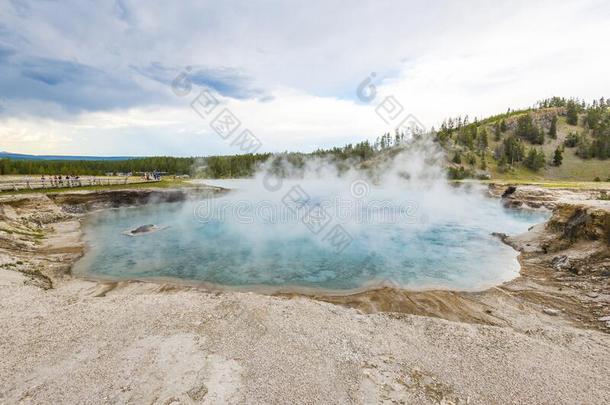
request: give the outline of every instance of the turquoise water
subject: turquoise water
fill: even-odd
[[[261,288],[284,290],[305,289],[351,290],[380,285],[390,285],[411,289],[442,288],[460,290],[481,289],[514,278],[519,270],[516,252],[489,234],[495,231],[514,235],[525,231],[532,225],[544,221],[548,214],[507,210],[501,207],[499,201],[482,198],[459,200],[462,205],[441,198],[445,211],[434,205],[435,198],[425,201],[414,196],[406,203],[396,203],[392,208],[400,215],[391,216],[369,215],[380,212],[370,200],[363,201],[346,215],[328,207],[330,221],[323,231],[316,233],[304,224],[299,215],[292,217],[278,199],[257,205],[237,194],[208,201],[149,205],[141,207],[115,209],[94,214],[85,224],[85,238],[89,248],[87,254],[74,268],[76,274],[113,279],[148,279],[171,278],[190,283],[203,283],[249,290]],[[341,225],[352,242],[336,247],[326,236],[335,225]],[[166,229],[135,237],[122,234],[143,224],[155,224]]]

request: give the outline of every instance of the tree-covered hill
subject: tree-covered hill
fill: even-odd
[[[607,181],[610,177],[610,100],[602,99],[587,103],[579,100],[554,97],[537,103],[534,107],[506,112],[479,120],[470,120],[467,116],[447,119],[429,135],[445,150],[449,177],[456,179],[468,178],[577,180],[582,181],[602,180]],[[132,173],[158,171],[176,175],[187,175],[211,178],[234,178],[251,176],[263,162],[268,162],[275,171],[282,174],[287,167],[300,168],[310,157],[322,157],[342,168],[352,164],[369,166],[379,162],[409,146],[404,134],[387,133],[380,136],[372,143],[368,141],[308,153],[292,152],[180,158],[172,157],[151,157],[121,160],[28,160],[0,158],[0,175],[56,175],[100,175],[108,173]]]
[[[610,101],[603,99],[588,104],[579,100],[556,98],[540,101],[534,108],[514,111],[477,121],[469,122],[467,117],[445,120],[436,134],[436,139],[447,152],[449,171],[454,178],[477,177],[482,178],[580,180],[607,180],[610,176]]]

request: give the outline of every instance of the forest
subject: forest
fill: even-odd
[[[431,129],[432,139],[444,148],[448,156],[449,176],[453,178],[477,177],[475,171],[486,171],[492,160],[500,172],[521,166],[535,172],[550,165],[561,166],[566,147],[574,150],[576,155],[583,160],[594,159],[604,160],[610,158],[610,100],[602,98],[589,103],[576,99],[554,97],[540,101],[528,109],[512,110],[480,120],[470,121],[468,116],[445,119],[438,130]],[[383,134],[372,143],[367,140],[357,143],[329,149],[319,149],[309,153],[293,152],[196,157],[148,157],[123,160],[52,160],[0,159],[0,175],[102,175],[110,173],[139,173],[157,171],[171,175],[186,175],[211,178],[235,178],[252,176],[261,164],[272,158],[271,165],[278,171],[282,170],[281,162],[289,162],[295,167],[302,166],[308,157],[324,157],[338,164],[342,162],[363,162],[389,150],[401,148],[405,143],[405,133]],[[560,145],[549,155],[543,152],[542,146],[557,139],[559,117],[563,117],[569,128],[573,128]]]

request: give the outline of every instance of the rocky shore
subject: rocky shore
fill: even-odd
[[[133,282],[103,283],[72,278],[70,268],[82,252],[80,221],[90,210],[160,201],[177,201],[190,197],[184,190],[148,190],[42,195],[0,196],[0,376],[0,403],[236,403],[475,403],[610,403],[610,231],[610,202],[600,199],[600,190],[544,189],[532,186],[491,187],[489,193],[511,207],[554,210],[550,220],[517,237],[497,235],[520,252],[521,274],[517,279],[479,293],[440,291],[410,292],[386,288],[347,296],[262,295],[249,293],[204,291],[176,285]],[[213,193],[221,190],[210,189],[199,192]]]
[[[549,191],[527,186],[509,196],[504,196],[503,201],[506,206],[535,209],[545,206],[554,210],[549,222],[532,227],[528,233],[512,237],[502,234],[495,235],[520,252],[521,271],[519,278],[482,292],[423,291],[415,292],[385,288],[347,296],[318,296],[317,299],[357,308],[367,312],[391,311],[444,318],[450,320],[500,326],[518,327],[525,330],[536,325],[540,313],[560,317],[578,327],[589,327],[610,333],[610,233],[610,201],[581,198],[600,195],[586,191],[579,193],[571,190],[567,196],[560,190]],[[523,315],[515,318],[513,314],[520,311]],[[531,322],[524,322],[531,315]]]

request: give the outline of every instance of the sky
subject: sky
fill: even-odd
[[[311,0],[307,1],[249,1],[65,0],[0,0],[0,150],[18,153],[111,156],[173,155],[180,156],[311,150],[374,138],[395,128],[404,119],[428,130],[450,116],[482,117],[533,104],[550,96],[576,97],[589,100],[610,96],[610,2],[603,0],[555,1],[366,1]]]

